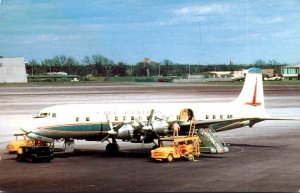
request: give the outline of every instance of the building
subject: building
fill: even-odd
[[[281,73],[285,80],[299,80],[300,78],[300,64],[295,64],[297,65],[288,65],[281,68]]]
[[[14,57],[8,58],[0,57],[0,83],[27,83],[26,69],[25,66],[24,58],[22,57]]]
[[[66,76],[69,74],[65,72],[49,72],[47,73],[45,74],[47,75],[52,76],[55,75],[62,76]]]
[[[275,70],[273,69],[262,69],[263,78],[264,77],[270,78],[273,77],[275,74]]]
[[[233,72],[233,76],[234,78],[238,78],[245,77],[248,71],[248,69],[242,69],[244,70],[235,71]]]

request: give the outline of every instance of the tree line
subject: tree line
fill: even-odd
[[[33,59],[26,63],[26,72],[30,75],[39,75],[54,72],[65,72],[71,75],[88,76],[86,75],[101,76],[165,76],[180,76],[190,74],[195,74],[204,73],[210,71],[232,71],[250,68],[251,67],[257,67],[267,69],[272,69],[287,65],[286,63],[280,63],[275,60],[271,60],[265,61],[260,59],[253,62],[253,64],[234,64],[231,62],[228,64],[184,64],[174,63],[170,60],[166,59],[160,62],[142,61],[135,64],[129,64],[122,62],[118,62],[116,63],[112,60],[99,54],[89,56],[85,56],[80,63],[72,57],[63,55],[56,56],[50,59],[45,59],[39,63],[37,60]]]

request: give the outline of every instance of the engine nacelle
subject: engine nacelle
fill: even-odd
[[[116,138],[119,139],[126,140],[130,140],[134,142],[137,142],[144,141],[146,144],[149,140],[149,143],[153,141],[153,137],[151,137],[148,135],[144,140],[143,138],[145,134],[144,132],[148,132],[151,131],[157,134],[158,135],[166,135],[169,131],[168,126],[169,128],[169,124],[164,120],[154,120],[151,125],[144,127],[144,130],[139,127],[135,127],[130,123],[125,124],[120,128],[117,131],[117,133]]]
[[[133,137],[133,134],[134,130],[131,124],[125,124],[117,131],[117,134],[116,138],[121,139],[129,139]]]
[[[37,140],[46,142],[51,143],[55,140],[54,139],[47,137],[41,136],[34,133],[30,133],[26,135],[28,138]]]
[[[145,135],[147,136],[141,136],[140,141],[142,142],[143,141],[145,143],[153,143],[153,138],[149,136]]]
[[[159,135],[164,135],[168,133],[169,131],[169,125],[167,121],[163,120],[154,120],[152,123],[152,131]]]

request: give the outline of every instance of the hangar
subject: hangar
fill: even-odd
[[[25,66],[24,57],[12,57],[8,58],[0,57],[0,83],[27,83],[27,79]]]

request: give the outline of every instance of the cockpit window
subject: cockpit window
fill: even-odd
[[[47,113],[43,112],[41,113],[37,116],[33,117],[34,118],[45,118],[50,116],[50,113]],[[52,114],[52,116],[53,116],[53,115]]]
[[[47,113],[43,112],[41,114],[40,112],[40,117],[47,117],[51,114],[49,113]]]

